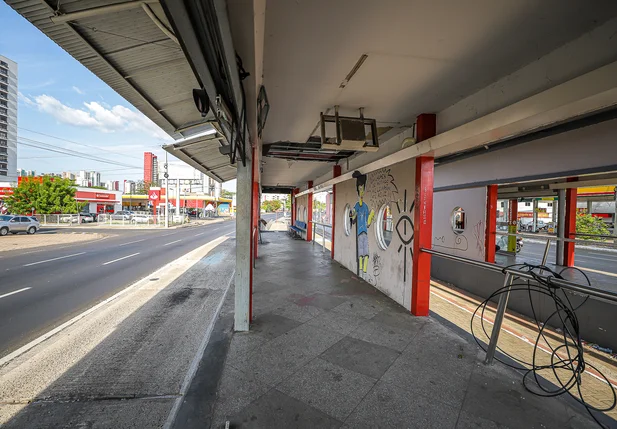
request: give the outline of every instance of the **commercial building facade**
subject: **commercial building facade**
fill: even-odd
[[[153,184],[154,186],[158,186],[159,179],[158,166],[158,161],[157,156],[150,152],[144,152],[144,182]]]
[[[0,55],[0,182],[15,182],[17,178],[17,107],[18,103],[17,98],[18,93],[17,89],[18,73],[17,63],[7,58]]]

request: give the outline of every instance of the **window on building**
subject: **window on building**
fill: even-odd
[[[0,171],[0,176],[7,176],[7,172],[5,171]]]
[[[7,130],[7,125],[1,124],[0,125],[0,130]]]
[[[0,69],[0,74],[5,75],[9,76],[8,75],[8,70],[1,68]]]
[[[8,153],[8,149],[5,147],[0,147],[0,153],[8,154],[6,153]]]
[[[525,207],[530,207],[531,205],[531,203],[527,202],[525,203]]]
[[[8,83],[8,78],[3,76],[0,76],[0,82]]]
[[[8,114],[8,110],[6,108],[0,107],[0,114],[6,114],[4,115]]]
[[[0,138],[2,138],[6,139],[8,136],[6,132],[0,132]]]
[[[8,167],[9,166],[5,163],[0,163],[0,169],[2,169],[6,170]]]
[[[5,147],[9,146],[8,145],[8,144],[7,140],[0,139],[0,146]]]
[[[1,101],[0,99],[0,106],[7,107],[8,107],[8,105],[6,101]]]
[[[8,86],[5,84],[0,84],[0,89],[6,91],[4,92],[8,92]]]
[[[550,202],[546,205],[549,207],[553,207],[553,203],[551,202]]]
[[[0,155],[0,162],[8,162],[8,157],[6,156]]]
[[[7,117],[7,116],[0,115],[0,121],[8,122]]]

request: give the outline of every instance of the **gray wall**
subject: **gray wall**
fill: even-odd
[[[569,172],[575,172],[588,169],[600,171],[613,171],[617,163],[616,137],[617,133],[617,120],[610,120],[598,124],[577,129],[491,152],[458,161],[436,166],[435,171],[435,189],[459,186],[472,187],[489,183],[510,183],[522,178],[559,177],[567,176]]]
[[[503,274],[485,270],[481,268],[462,263],[448,260],[435,256],[432,259],[431,273],[433,278],[455,285],[459,288],[465,290],[481,297],[487,297],[498,289],[503,286],[504,278]],[[615,323],[617,311],[617,306],[594,298],[590,298],[576,313],[580,323],[581,331],[581,336],[584,340],[617,350],[617,324]],[[532,318],[532,313],[528,295],[524,292],[511,293],[507,308]],[[542,297],[534,300],[534,306],[540,321],[546,319],[555,309],[554,305],[549,297]],[[581,297],[568,294],[575,306],[581,302]]]

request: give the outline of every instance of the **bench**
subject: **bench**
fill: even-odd
[[[294,225],[290,226],[289,228],[289,232],[292,237],[302,238],[302,233],[306,232],[307,230],[307,225],[305,222],[299,221],[295,221]]]

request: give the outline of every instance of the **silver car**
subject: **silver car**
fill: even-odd
[[[29,234],[35,234],[40,228],[40,224],[36,218],[30,216],[12,215],[0,215],[0,236],[4,236],[10,233],[15,234],[22,232]]]

